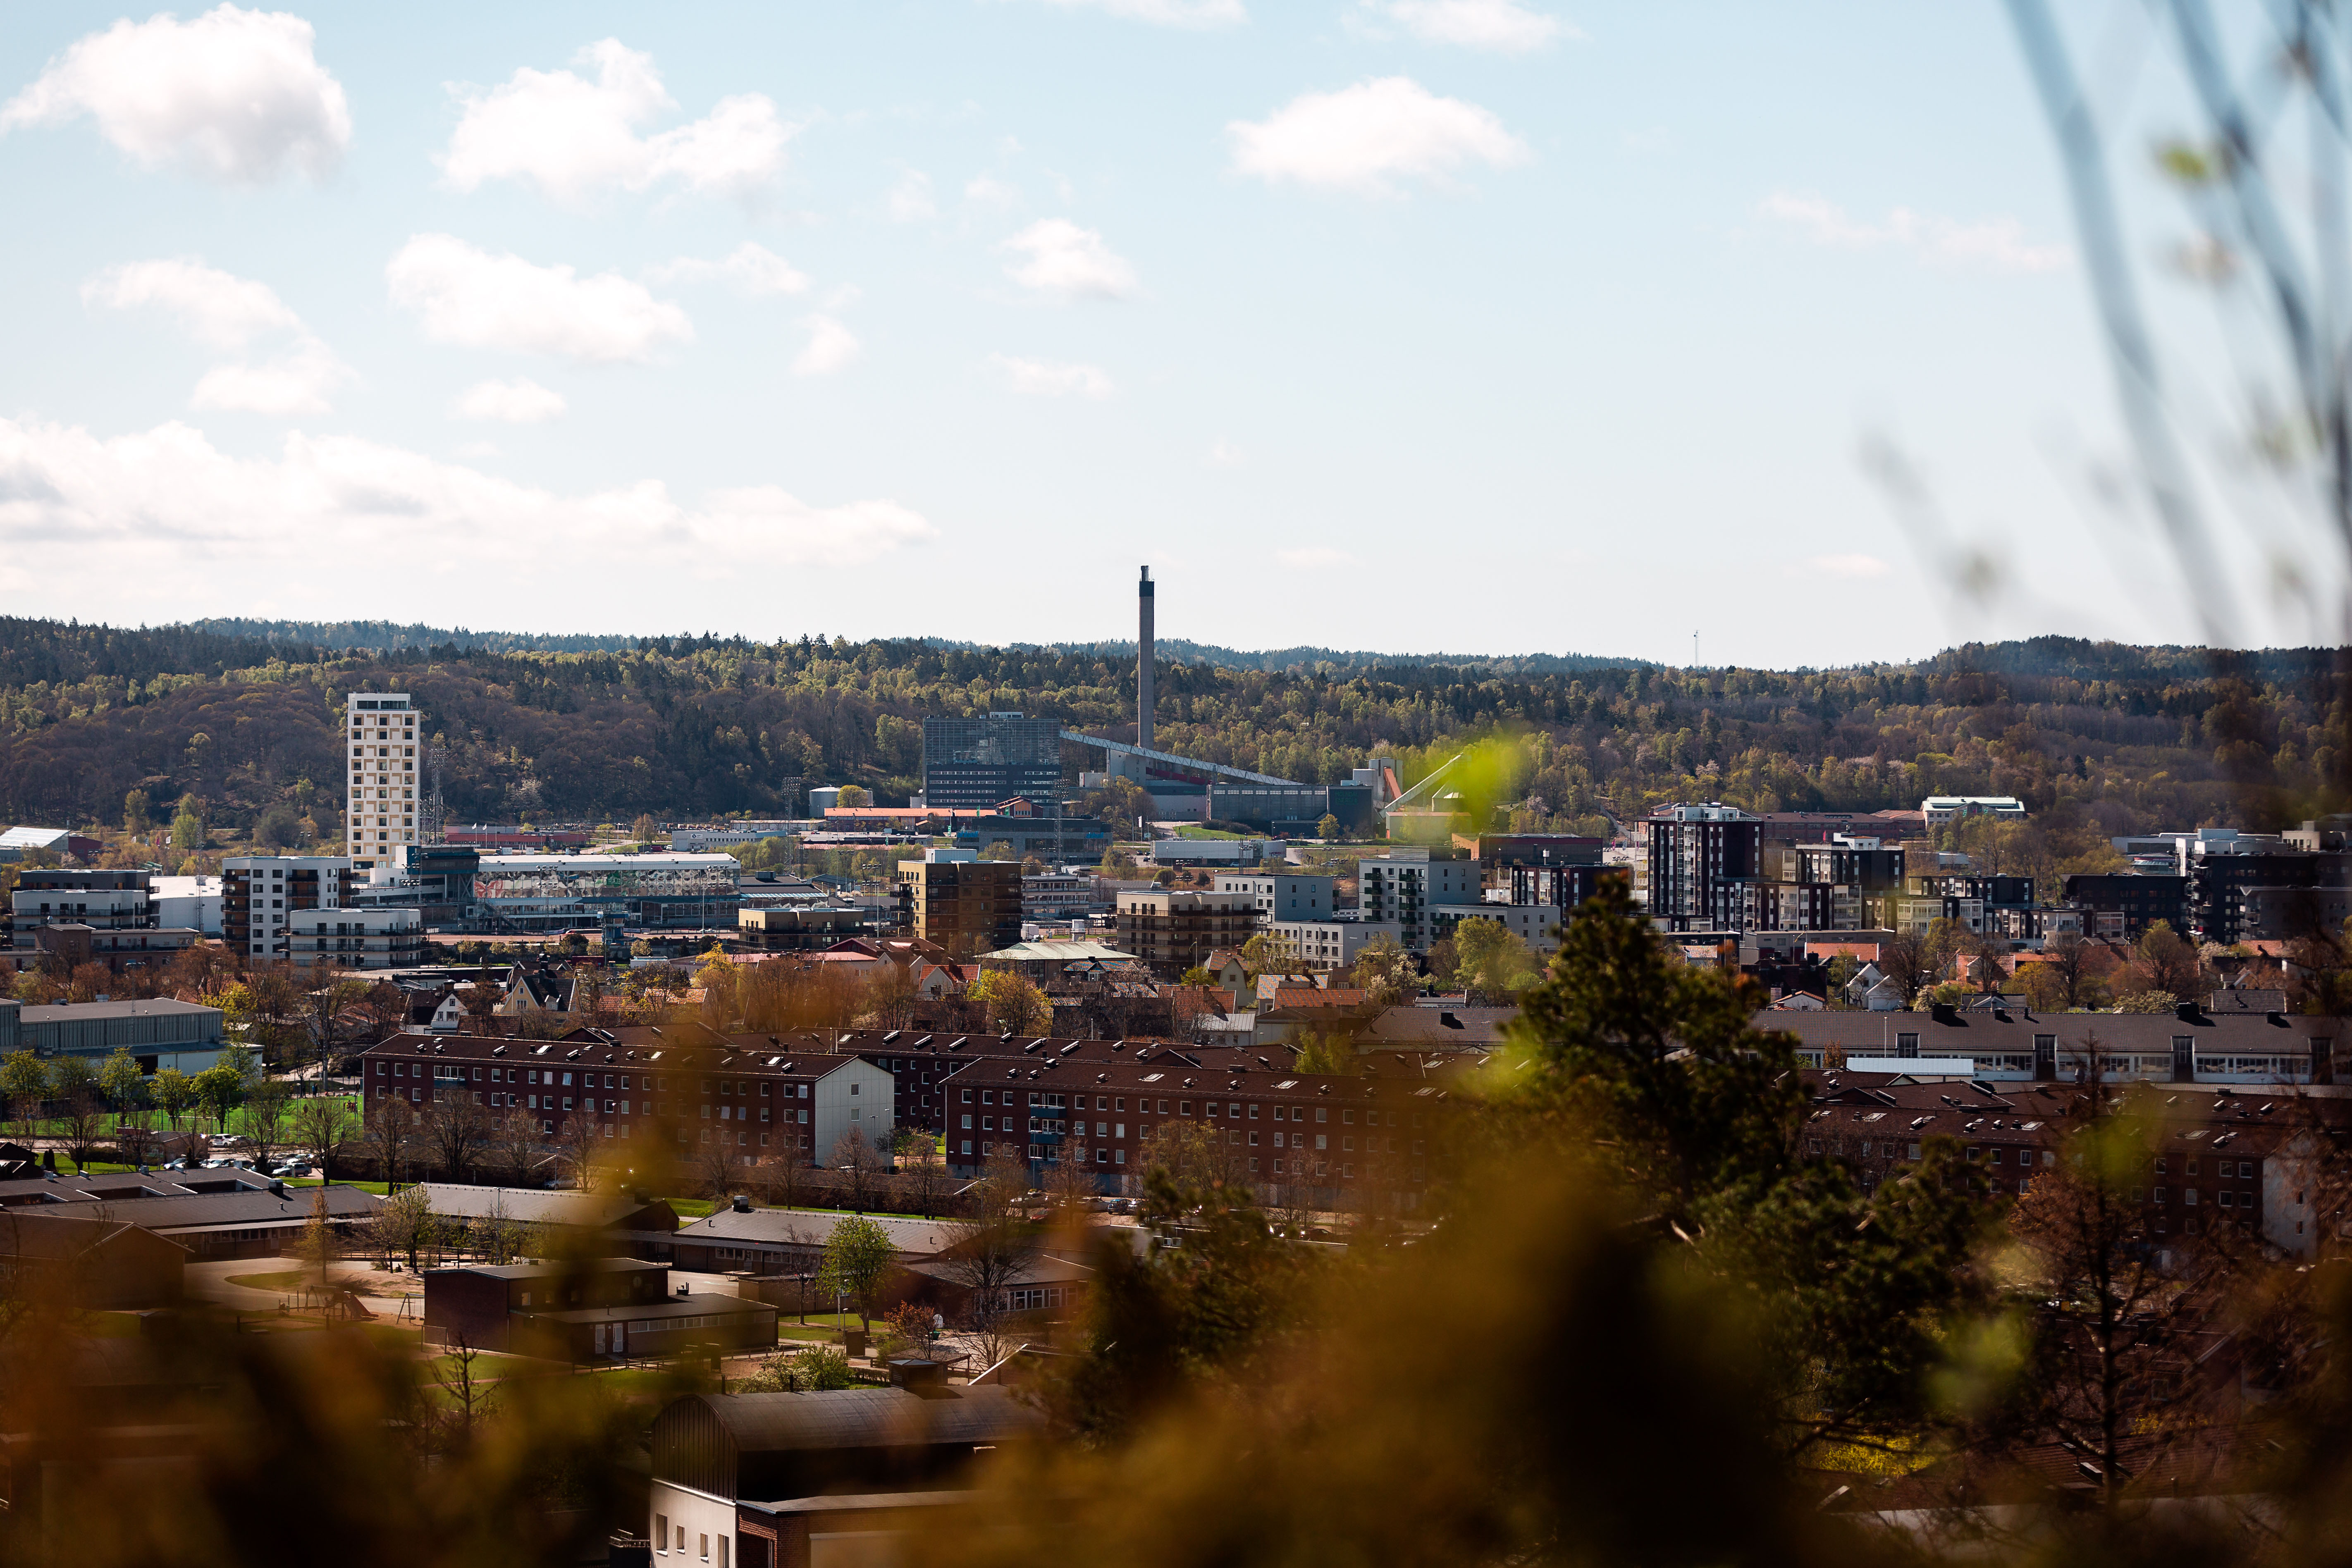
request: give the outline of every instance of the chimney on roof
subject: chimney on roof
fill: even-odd
[[[1139,590],[1138,745],[1147,750],[1153,748],[1154,671],[1154,588],[1148,565],[1141,567]]]

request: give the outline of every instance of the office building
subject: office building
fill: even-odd
[[[289,955],[288,929],[293,916],[308,911],[349,910],[353,904],[357,879],[350,858],[340,857],[232,857],[223,864],[223,937],[229,949],[253,959],[284,959]]]
[[[347,693],[344,741],[349,750],[350,772],[347,783],[346,849],[352,867],[362,871],[401,864],[407,847],[420,842],[417,827],[417,716],[407,693]]]
[[[1057,801],[1063,794],[1060,725],[1055,720],[1028,718],[1018,712],[992,712],[981,718],[925,718],[923,728],[923,795],[927,808],[987,809],[1019,795],[1039,802]]]
[[[1216,892],[1246,893],[1255,900],[1260,923],[1321,921],[1335,918],[1337,879],[1331,876],[1269,871],[1265,872],[1220,874],[1213,879]]]
[[[955,961],[968,962],[982,954],[1019,944],[1023,920],[1023,877],[1018,862],[948,859],[959,851],[933,851],[934,858],[898,863],[900,928],[911,931],[917,939],[935,942]]]
[[[654,853],[635,855],[481,855],[473,876],[472,925],[482,931],[595,929],[612,920],[630,927],[709,930],[735,927],[740,908],[739,861],[724,854]]]

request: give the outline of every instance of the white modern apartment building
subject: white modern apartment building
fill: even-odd
[[[1220,873],[1213,880],[1217,892],[1246,892],[1255,899],[1261,924],[1328,921],[1335,917],[1337,879],[1330,876],[1268,871],[1261,873]]]
[[[1276,919],[1265,929],[1295,944],[1301,967],[1313,972],[1350,967],[1365,946],[1382,936],[1402,946],[1402,927],[1394,921],[1288,921]]]
[[[363,871],[381,867],[404,867],[406,847],[418,843],[417,716],[408,692],[352,692],[346,698],[345,740],[350,755],[346,811],[346,844],[352,868]]]
[[[1444,933],[1433,929],[1430,912],[1435,906],[1478,905],[1484,897],[1480,862],[1454,852],[1421,847],[1397,847],[1381,856],[1360,859],[1359,870],[1360,919],[1369,922],[1392,922],[1402,930],[1402,944],[1413,952],[1423,952]]]
[[[357,970],[414,967],[423,963],[425,946],[421,910],[412,907],[311,909],[289,914],[285,957],[295,965],[325,965]]]

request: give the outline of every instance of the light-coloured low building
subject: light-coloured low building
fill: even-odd
[[[1432,943],[1450,938],[1462,920],[1474,918],[1486,919],[1503,925],[1538,955],[1549,954],[1558,947],[1559,929],[1565,921],[1566,912],[1555,906],[1519,905],[1481,903],[1431,906],[1425,912]]]
[[[157,926],[193,929],[206,936],[222,935],[224,885],[219,876],[155,876],[149,878],[150,908]]]
[[[1332,876],[1269,870],[1256,872],[1219,874],[1213,884],[1218,892],[1244,892],[1254,897],[1261,923],[1330,921],[1337,912],[1336,896],[1338,879]]]
[[[1922,801],[1921,809],[1927,826],[1931,829],[1950,825],[1970,816],[1990,816],[2006,818],[2022,819],[2028,815],[2024,804],[2018,797],[1979,797],[1946,795],[1927,797]]]

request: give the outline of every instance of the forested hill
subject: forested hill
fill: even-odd
[[[1760,808],[1877,809],[1945,791],[2013,794],[2089,833],[2213,822],[2253,824],[2344,807],[2345,707],[2330,651],[2281,650],[2213,659],[2200,650],[2042,640],[1957,648],[1915,665],[1793,672],[1638,667],[1542,673],[1429,662],[1244,670],[1171,661],[1160,677],[1159,743],[1181,752],[1301,780],[1333,781],[1381,748],[1400,755],[1409,779],[1475,736],[1514,736],[1500,789],[1520,822],[1592,825],[1675,798],[1720,798]],[[864,782],[887,801],[916,786],[922,716],[1017,709],[1091,729],[1132,733],[1132,658],[1034,648],[964,648],[916,641],[758,643],[706,637],[616,639],[614,648],[489,650],[449,639],[382,652],[332,649],[315,640],[226,637],[222,624],[141,630],[0,620],[0,819],[74,825],[119,821],[126,791],[143,788],[160,816],[183,795],[200,797],[216,826],[242,826],[266,808],[303,798],[330,832],[341,770],[336,719],[347,689],[412,689],[446,746],[449,806],[458,819],[592,819],[798,812],[800,782]]]

